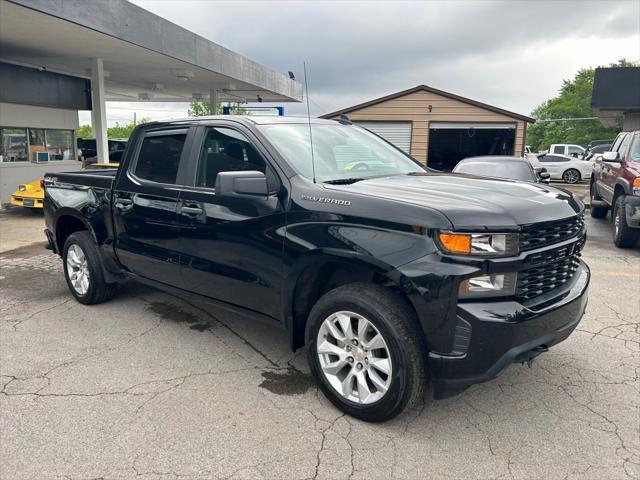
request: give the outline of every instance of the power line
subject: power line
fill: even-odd
[[[599,118],[597,117],[577,117],[575,118],[567,118],[545,119],[536,119],[536,123],[550,122],[563,121],[579,121],[596,120]]]

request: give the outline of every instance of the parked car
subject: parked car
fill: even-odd
[[[475,383],[492,379],[512,362],[527,362],[569,336],[578,324],[585,310],[590,273],[579,256],[586,238],[583,203],[570,193],[547,186],[429,171],[405,153],[362,128],[343,121],[260,116],[242,117],[220,116],[136,126],[119,170],[111,172],[48,173],[45,178],[45,223],[49,247],[62,256],[64,273],[70,292],[82,304],[95,304],[114,297],[118,283],[132,279],[284,327],[294,350],[306,345],[311,370],[328,399],[349,415],[369,421],[388,420],[421,398],[428,377],[436,399],[455,395]],[[345,170],[341,165],[351,165],[356,151],[361,165]]]
[[[538,155],[538,160],[542,166],[546,168],[550,175],[552,180],[562,180],[566,183],[575,184],[582,180],[591,178],[592,170],[592,162],[588,161],[584,161],[576,158],[564,155],[548,154]]]
[[[537,183],[549,183],[550,175],[547,171],[541,171],[537,172],[529,161],[522,157],[508,156],[479,156],[477,157],[471,157],[461,160],[454,168],[452,172],[470,174],[480,176],[500,178]]]
[[[19,185],[17,190],[12,194],[10,202],[13,205],[22,207],[39,209],[43,208],[44,192],[42,185],[42,180],[36,179],[31,182]],[[119,167],[117,163],[103,163],[101,164],[93,164],[87,167],[96,169],[115,168]]]
[[[610,150],[612,143],[606,143],[602,144],[599,144],[592,147],[587,147],[581,159],[584,160],[589,161],[593,160],[594,156],[598,154],[601,154],[605,152]]]
[[[585,148],[579,145],[573,144],[552,144],[548,152],[549,154],[571,156],[571,157],[580,158],[584,154]]]
[[[593,173],[590,185],[591,216],[595,218],[604,218],[611,207],[614,226],[614,244],[619,247],[632,247],[637,244],[640,234],[640,131],[620,133],[615,140],[610,151],[606,152],[593,163]]]
[[[84,158],[88,164],[97,162],[97,148],[95,139],[87,139],[77,138],[78,156]],[[121,160],[128,141],[127,139],[108,139],[109,162],[114,163],[119,163]]]

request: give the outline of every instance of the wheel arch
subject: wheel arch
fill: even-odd
[[[97,241],[93,229],[87,220],[74,209],[70,208],[60,208],[56,213],[54,224],[55,226],[55,239],[58,252],[62,255],[66,239],[73,233],[80,231],[89,231],[96,242]]]
[[[614,206],[618,196],[622,194],[627,195],[631,193],[630,183],[625,179],[619,176],[616,180],[614,187],[614,192],[613,197],[612,204]]]
[[[106,250],[112,246],[105,244],[106,232],[98,233],[100,231],[105,230],[100,228],[100,217],[93,218],[94,224],[77,210],[66,206],[56,211],[54,222],[54,237],[59,256],[63,256],[65,242],[70,235],[79,231],[87,231],[91,236],[97,247],[102,271],[107,282],[112,283],[123,282],[126,278],[125,272],[114,257]]]
[[[298,261],[286,279],[286,284],[283,290],[287,296],[284,300],[286,321],[292,350],[296,350],[306,344],[307,319],[311,309],[318,299],[328,292],[342,285],[359,282],[379,284],[399,291],[398,274],[394,267],[369,256],[357,255],[339,255],[335,253],[323,252],[317,252],[309,254]]]

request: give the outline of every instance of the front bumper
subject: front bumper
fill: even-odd
[[[15,194],[11,196],[10,204],[21,207],[34,208],[43,208],[43,198],[26,197],[28,196],[16,195]]]
[[[525,361],[534,357],[539,353],[567,338],[576,327],[583,315],[587,304],[587,295],[590,273],[585,263],[581,262],[570,284],[566,285],[561,292],[554,291],[536,299],[536,306],[526,306],[514,300],[474,302],[459,302],[457,309],[457,321],[453,355],[430,352],[428,358],[430,375],[436,399],[446,398],[461,392],[473,384],[490,380],[496,377],[511,363]]]

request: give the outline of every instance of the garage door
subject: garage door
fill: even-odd
[[[440,170],[449,171],[461,160],[468,157],[487,155],[514,155],[516,124],[512,123],[442,122],[429,122],[429,131],[427,163],[430,167]]]
[[[357,121],[353,123],[368,129],[396,146],[408,154],[410,154],[411,138],[411,122],[389,122],[367,121]]]

